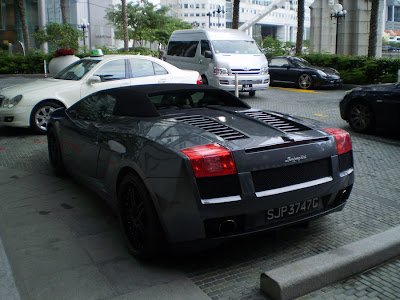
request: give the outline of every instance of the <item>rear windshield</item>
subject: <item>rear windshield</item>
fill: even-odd
[[[157,93],[148,95],[149,99],[158,110],[173,108],[185,109],[194,108],[200,108],[210,106],[222,106],[237,107],[248,108],[249,106],[233,95],[227,92],[221,91],[180,91],[178,92],[173,92],[158,94]]]

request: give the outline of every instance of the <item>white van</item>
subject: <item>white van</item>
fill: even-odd
[[[240,92],[249,92],[249,96],[254,96],[256,90],[267,89],[269,85],[268,63],[266,57],[260,50],[254,39],[241,31],[233,29],[191,29],[174,31],[171,36],[168,45],[166,57],[166,61],[182,69],[189,69],[198,71],[201,75],[204,83],[229,91],[235,91],[235,73],[238,73],[238,86]]]

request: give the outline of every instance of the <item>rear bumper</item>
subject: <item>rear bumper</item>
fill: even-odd
[[[176,185],[176,193],[169,201],[158,193],[160,197],[156,200],[162,210],[159,215],[165,230],[167,240],[171,243],[218,241],[249,235],[259,232],[266,231],[305,221],[337,211],[342,210],[351,192],[354,181],[354,172],[351,168],[327,181],[306,187],[266,194],[245,192],[237,197],[228,197],[219,202],[209,203],[202,201],[196,190],[189,191],[188,182],[184,183],[184,179]],[[275,219],[273,211],[280,208],[295,205],[300,202],[310,201],[317,198],[320,204],[317,209],[293,214],[287,214],[280,217],[278,212]],[[240,186],[253,185],[244,178],[250,179],[244,174],[240,174]],[[157,179],[150,179],[151,185],[157,185]]]

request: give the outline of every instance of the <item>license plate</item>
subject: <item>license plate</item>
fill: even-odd
[[[287,217],[293,216],[305,213],[310,211],[317,210],[320,206],[320,201],[318,197],[313,199],[307,200],[287,205],[277,208],[272,208],[265,211],[265,222],[269,222]]]
[[[252,84],[246,84],[242,85],[242,91],[251,91],[252,89]]]

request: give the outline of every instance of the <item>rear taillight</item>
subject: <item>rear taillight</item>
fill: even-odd
[[[199,74],[199,76],[197,80],[196,84],[203,84],[202,78]]]
[[[327,128],[323,130],[334,135],[335,136],[336,144],[338,155],[345,153],[351,150],[352,150],[352,146],[351,142],[350,135],[349,133],[341,129],[337,128]]]
[[[236,168],[231,151],[222,146],[218,144],[209,144],[205,145],[197,146],[181,150],[181,152],[187,156],[190,160],[196,178],[203,177],[222,176],[226,175],[237,174]]]

